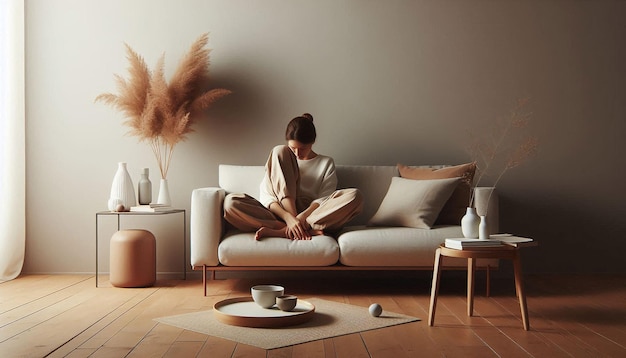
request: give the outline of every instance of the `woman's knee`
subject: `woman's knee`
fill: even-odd
[[[343,189],[339,190],[340,194],[345,196],[349,198],[353,201],[358,203],[362,203],[363,201],[363,196],[360,190],[356,188],[346,188],[348,189]]]
[[[348,189],[353,199],[352,200],[355,204],[358,209],[361,210],[364,202],[364,199],[362,193],[359,189],[355,188],[352,188]]]
[[[223,206],[225,212],[230,212],[237,209],[238,208],[243,204],[246,199],[246,195],[245,194],[235,193],[231,193],[226,195]]]

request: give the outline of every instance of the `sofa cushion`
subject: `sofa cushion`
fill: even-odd
[[[370,166],[348,165],[337,165],[336,169],[338,180],[338,189],[352,188],[356,188],[360,190],[364,197],[364,202],[363,209],[359,215],[352,219],[349,225],[365,225],[370,218],[374,215],[385,195],[391,182],[391,178],[398,176],[398,169],[394,166]]]
[[[394,177],[383,200],[374,216],[371,218],[368,224],[375,226],[397,226],[428,229],[433,226],[442,208],[458,184],[459,178],[438,179],[428,180],[414,180],[397,177]]]
[[[258,241],[254,240],[254,233],[242,233],[238,231],[232,231],[227,233],[220,243],[218,250],[218,255],[220,263],[227,266],[327,266],[336,264],[339,258],[339,246],[334,238],[327,236],[315,236],[310,240],[291,240],[283,238],[268,237]]]
[[[258,200],[260,195],[260,184],[265,174],[265,166],[254,166],[232,165],[221,164],[218,169],[219,173],[219,186],[224,189],[228,193],[244,193],[249,195]]]
[[[460,183],[454,191],[442,209],[435,223],[438,225],[459,225],[461,219],[465,213],[466,209],[469,204],[470,194],[476,168],[476,163],[467,163],[438,169],[432,168],[416,167],[412,167],[401,164],[397,165],[400,176],[404,178],[421,180],[428,179],[438,179],[459,177],[462,178]]]
[[[444,226],[429,230],[401,227],[351,227],[344,229],[338,238],[340,250],[340,263],[349,266],[416,266],[432,267],[436,248],[442,244],[446,237],[461,237],[462,233],[459,226]]]
[[[340,263],[347,266],[362,267],[420,267],[433,269],[435,250],[444,242],[446,237],[462,237],[461,226],[438,226],[430,230],[399,227],[360,227],[348,227],[343,230],[338,237],[338,241],[340,249]],[[446,258],[443,264],[447,267],[467,267],[467,259]],[[493,267],[498,267],[498,259],[484,260],[476,260],[479,266],[491,265]]]

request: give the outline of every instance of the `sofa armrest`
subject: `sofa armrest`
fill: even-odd
[[[217,187],[208,187],[193,190],[191,200],[190,225],[190,258],[192,267],[205,265],[210,266],[216,266],[219,264],[218,253],[218,246],[222,236],[224,223],[223,220],[223,205],[225,194],[225,190]]]
[[[486,215],[490,235],[491,234],[499,233],[499,207],[497,191],[495,187],[476,187],[474,190],[474,202],[478,215]]]

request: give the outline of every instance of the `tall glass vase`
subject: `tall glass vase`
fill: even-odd
[[[117,171],[113,178],[108,205],[108,209],[112,211],[129,211],[131,206],[136,206],[136,200],[133,182],[127,169],[127,163],[123,162],[119,162]]]
[[[461,222],[461,227],[464,238],[479,238],[479,230],[480,218],[477,214],[475,207],[467,207],[466,214],[462,217]]]

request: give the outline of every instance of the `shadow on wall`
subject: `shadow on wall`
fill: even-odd
[[[539,243],[538,247],[522,249],[522,261],[525,272],[579,273],[623,273],[624,268],[622,254],[626,249],[626,242],[623,238],[623,234],[626,230],[626,222],[619,219],[624,210],[617,212],[596,203],[572,202],[571,198],[554,196],[542,198],[540,194],[509,195],[505,192],[500,192],[500,228],[502,232],[509,232],[524,236],[534,237]]]
[[[284,129],[284,123],[271,123],[266,120],[274,115],[272,105],[277,103],[276,97],[259,83],[255,83],[254,78],[243,73],[227,72],[221,72],[219,76],[212,76],[211,87],[216,88],[227,88],[233,92],[229,95],[221,99],[208,109],[203,119],[199,119],[194,128],[194,147],[206,153],[212,153],[210,160],[220,163],[226,163],[248,165],[262,165],[265,161],[270,148],[281,139],[281,134]]]

